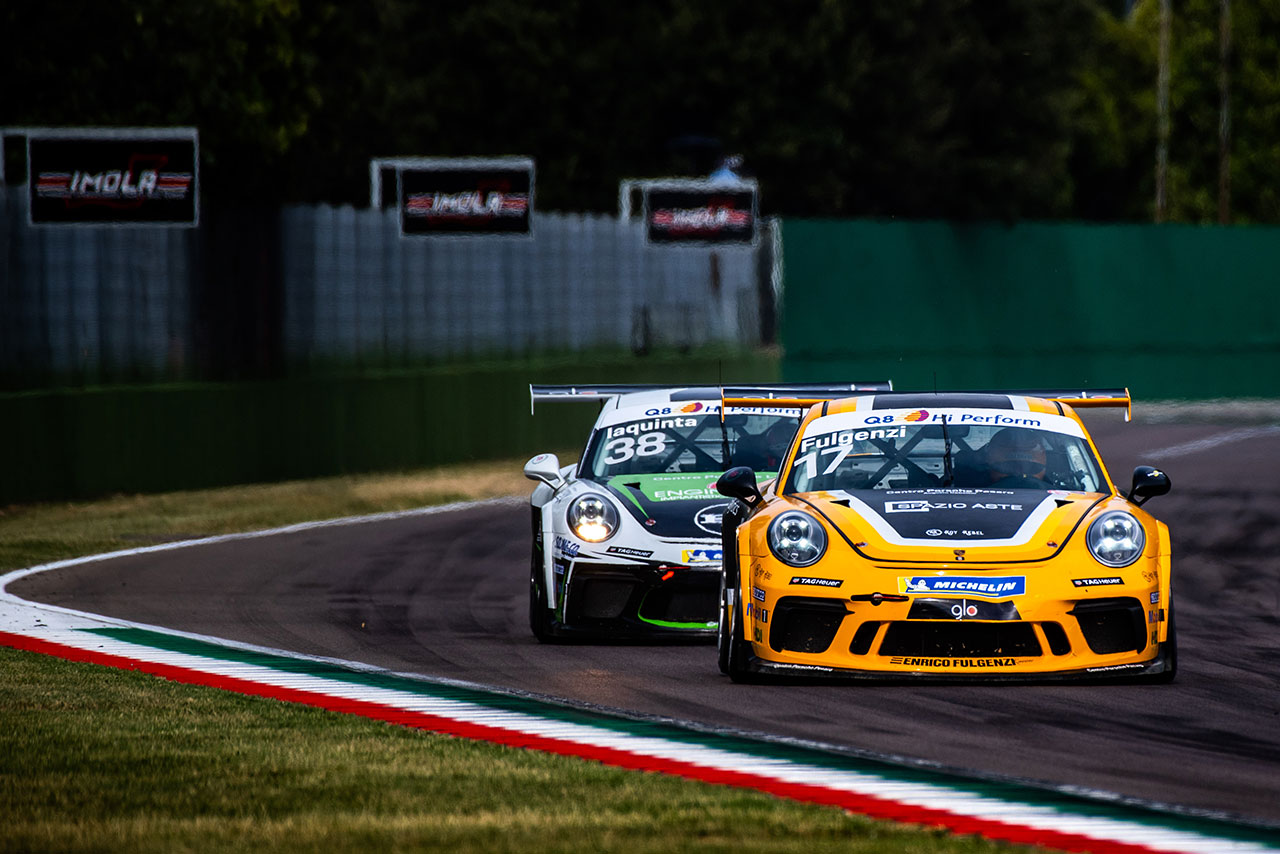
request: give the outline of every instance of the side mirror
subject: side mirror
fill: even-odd
[[[560,472],[560,465],[557,455],[549,453],[544,453],[533,457],[525,465],[523,471],[527,478],[545,483],[554,491],[563,486],[565,481]]]
[[[755,474],[751,468],[744,466],[736,466],[728,470],[721,475],[716,484],[716,488],[722,495],[740,500],[753,507],[762,501],[762,496],[758,486]]]
[[[1168,493],[1171,488],[1171,481],[1167,474],[1160,469],[1150,466],[1137,466],[1134,470],[1131,490],[1128,499],[1139,506],[1150,498]]]

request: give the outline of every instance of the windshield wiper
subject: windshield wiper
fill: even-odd
[[[952,459],[952,444],[947,424],[947,414],[941,414],[941,424],[944,441],[944,455],[943,459],[944,471],[944,475],[943,486],[951,486],[953,482],[954,478]]]

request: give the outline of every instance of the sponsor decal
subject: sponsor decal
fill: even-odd
[[[695,515],[694,522],[698,528],[710,534],[717,535],[721,534],[723,515],[730,505],[727,501],[700,509]]]
[[[1043,422],[1039,419],[1027,418],[996,413],[963,413],[959,415],[938,413],[930,413],[925,410],[918,410],[900,417],[902,421],[939,423],[944,421],[949,424],[983,424],[1009,426],[1041,427]],[[862,422],[866,424],[892,424],[897,422],[898,417],[891,415],[867,415]]]
[[[961,496],[994,495],[1011,496],[1017,494],[1013,491],[1006,489],[968,488],[951,487],[939,488],[892,489],[884,491],[887,496],[912,494],[910,495],[942,495],[950,497]]]
[[[1022,595],[1026,593],[1025,576],[983,577],[955,576],[923,576],[903,577],[899,576],[898,581],[898,592],[912,594],[943,593],[962,593],[985,598],[993,598]]]
[[[681,413],[696,413],[706,408],[704,404],[700,402],[693,402],[679,408]]]
[[[985,532],[981,530],[971,529],[949,529],[932,528],[926,529],[925,534],[930,537],[985,537]]]
[[[772,573],[759,564],[757,564],[752,566],[753,577],[757,579],[772,580]]]
[[[910,501],[885,501],[885,513],[906,512],[928,512],[932,510],[998,510],[1023,511],[1023,504],[992,502],[979,502],[971,503],[958,501],[946,502],[931,502],[927,500],[914,500]]]
[[[759,627],[755,627],[753,631],[754,637],[754,641],[757,643],[763,643],[763,635],[762,631]]]
[[[1016,660],[1012,658],[932,658],[910,657],[890,657],[890,663],[896,665],[920,667],[930,667],[964,669],[974,669],[1015,666]]]
[[[580,544],[573,542],[562,536],[556,536],[554,544],[556,549],[565,556],[572,558],[576,558],[579,554]]]
[[[1150,593],[1150,604],[1158,604],[1160,600],[1160,595],[1158,591]]]
[[[719,562],[723,560],[723,553],[722,549],[686,549],[681,551],[681,562],[687,564],[698,563]]]
[[[1125,664],[1086,668],[1086,672],[1094,673],[1140,670],[1147,666],[1138,662],[1134,664]]]
[[[758,587],[752,587],[752,593],[753,599],[762,602],[766,600],[766,591]]]
[[[1153,610],[1148,612],[1148,623],[1153,624],[1159,622],[1159,611]]]
[[[653,555],[653,551],[620,546],[609,546],[606,551],[610,554],[620,555],[638,558],[647,558]]]
[[[667,419],[656,418],[652,420],[634,422],[622,425],[617,425],[606,428],[606,438],[613,438],[626,435],[637,436],[643,433],[664,430],[689,428],[697,425],[697,419],[691,418],[674,417]]]
[[[868,441],[874,439],[885,439],[906,438],[906,427],[889,428],[864,430],[845,430],[835,433],[828,433],[811,436],[807,436],[801,441],[800,452],[804,453],[810,450],[840,446],[850,446],[855,442]]]
[[[696,488],[674,489],[667,489],[655,490],[651,496],[655,502],[682,500],[702,500],[723,497],[714,488],[698,487]]]
[[[943,619],[962,620],[1005,621],[1021,619],[1014,602],[995,602],[980,600],[917,597],[913,601],[908,614],[908,619],[919,619],[936,620]]]
[[[814,577],[797,576],[791,578],[789,583],[792,585],[830,587],[831,588],[839,587],[844,583],[840,580]]]
[[[1073,586],[1086,588],[1098,586],[1123,585],[1124,583],[1123,579],[1119,577],[1102,577],[1098,578],[1086,578],[1072,579]]]
[[[761,607],[754,610],[754,618],[761,623],[767,624],[769,611],[765,608]]]

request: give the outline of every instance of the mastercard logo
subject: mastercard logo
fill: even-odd
[[[904,416],[904,420],[908,422],[915,422],[927,420],[929,416],[928,410],[917,410]]]
[[[680,411],[684,413],[692,413],[697,412],[703,409],[704,405],[699,402],[695,402],[682,407]]]

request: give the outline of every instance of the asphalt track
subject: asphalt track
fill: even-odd
[[[393,670],[456,678],[623,710],[832,744],[983,773],[1094,790],[1280,824],[1280,479],[1280,428],[1210,417],[1199,423],[1121,423],[1115,418],[1090,416],[1091,427],[1114,478],[1124,485],[1134,464],[1156,462],[1171,474],[1175,490],[1147,507],[1172,528],[1181,674],[1174,685],[733,685],[717,671],[713,646],[543,646],[532,639],[527,626],[528,515],[517,502],[365,524],[331,527],[112,559],[29,576],[9,585],[10,592],[31,600],[182,630],[318,655],[358,660]]]

